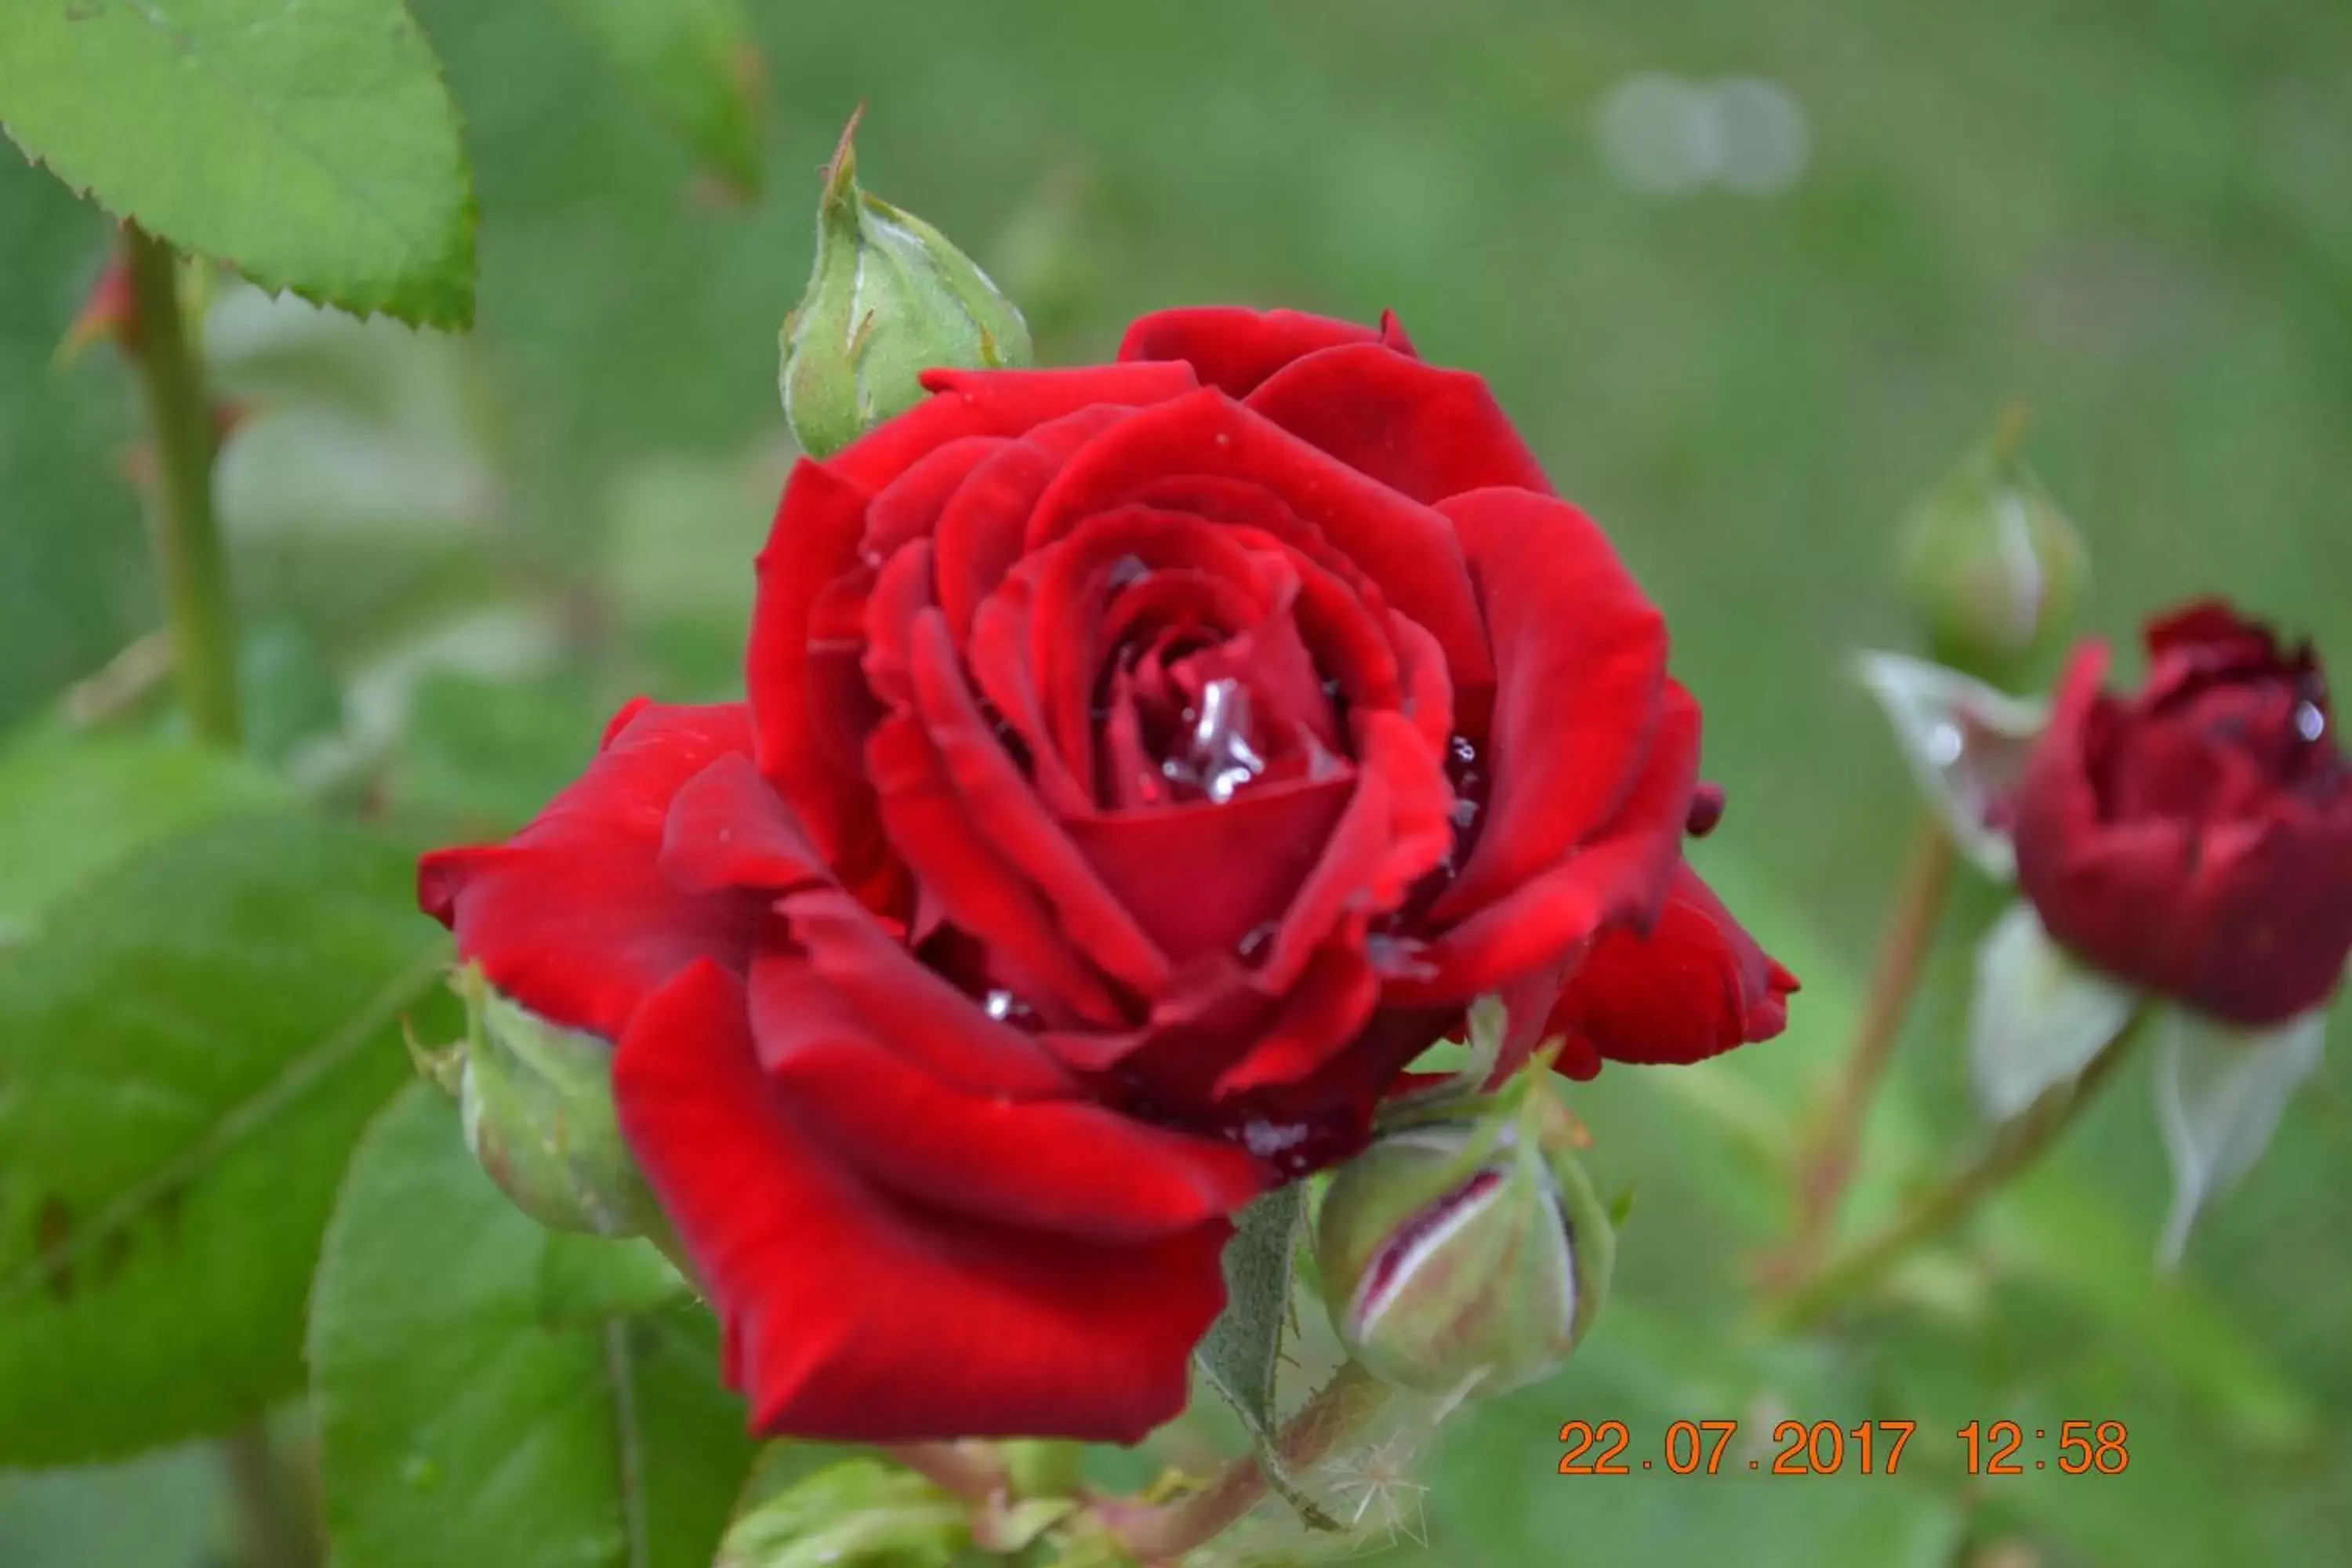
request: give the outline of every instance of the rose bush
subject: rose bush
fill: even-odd
[[[2324,677],[2311,648],[2283,649],[2273,633],[2217,602],[2201,602],[2152,622],[2146,632],[2151,668],[2140,690],[2122,699],[2103,690],[2108,650],[2093,643],[2074,655],[2010,805],[2020,884],[2052,935],[2097,969],[2233,1024],[2274,1025],[2323,1004],[2337,986],[2352,947],[2352,780],[2334,733]]]
[[[499,987],[548,1017],[614,1038],[621,1123],[728,1331],[728,1371],[766,1430],[869,1440],[1013,1434],[1133,1440],[1181,1408],[1189,1352],[1223,1302],[1219,1260],[1234,1212],[1270,1187],[1357,1152],[1402,1069],[1489,992],[1510,1003],[1509,1069],[1548,1026],[1569,1037],[1563,1065],[1588,1076],[1606,1058],[1685,1063],[1779,1031],[1793,986],[1681,862],[1684,828],[1711,826],[1721,799],[1697,791],[1698,707],[1667,672],[1667,631],[1595,524],[1559,500],[1480,379],[1423,363],[1391,321],[1377,331],[1304,315],[1199,309],[1138,321],[1114,364],[1059,371],[931,374],[929,399],[790,479],[760,565],[745,706],[628,709],[584,777],[507,846],[439,852],[422,866],[419,896]]]

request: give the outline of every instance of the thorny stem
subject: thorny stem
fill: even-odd
[[[1773,1321],[1785,1331],[1804,1328],[1880,1279],[1914,1247],[1948,1231],[2045,1151],[2074,1123],[2130,1053],[2151,1013],[2143,1009],[2104,1047],[2072,1084],[2058,1087],[1999,1131],[1978,1156],[1914,1200],[1902,1215],[1869,1239],[1794,1284],[1772,1310]]]
[[[131,290],[135,330],[125,346],[136,373],[156,470],[150,500],[152,545],[161,581],[173,659],[182,695],[196,735],[209,744],[234,749],[241,736],[236,685],[236,626],[214,504],[213,471],[217,442],[213,412],[186,330],[178,295],[176,257],[169,245],[127,222],[121,228],[121,255]]]
[[[1788,1278],[1801,1278],[1815,1265],[1833,1237],[1838,1212],[1854,1168],[1864,1125],[1922,974],[1957,864],[1956,842],[1941,823],[1931,816],[1922,822],[1898,889],[1865,1005],[1815,1137],[1798,1164],[1796,1226],[1783,1264]]]
[[[1124,1549],[1146,1565],[1168,1563],[1212,1540],[1252,1510],[1269,1491],[1268,1479],[1256,1455],[1233,1461],[1205,1489],[1165,1508],[1115,1504],[1103,1507],[1113,1534]],[[1355,1432],[1388,1402],[1390,1389],[1359,1363],[1349,1362],[1283,1427],[1275,1446],[1281,1465],[1294,1471],[1310,1466]]]

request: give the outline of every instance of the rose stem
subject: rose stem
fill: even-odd
[[[961,1442],[925,1442],[881,1446],[880,1451],[894,1461],[920,1475],[958,1500],[976,1508],[1002,1500],[1009,1491],[1011,1478],[1003,1462],[983,1445]]]
[[[1788,1278],[1801,1278],[1827,1247],[1855,1163],[1864,1126],[1918,984],[1956,867],[1956,846],[1940,821],[1931,816],[1922,820],[1900,882],[1865,1005],[1815,1136],[1798,1164],[1796,1224],[1784,1265]]]
[[[135,371],[156,470],[150,500],[151,542],[162,584],[173,668],[194,733],[207,744],[234,749],[240,742],[233,612],[215,510],[212,480],[218,440],[201,369],[191,349],[178,294],[176,258],[170,246],[127,221],[121,227],[121,256],[131,299],[131,325],[122,344]],[[317,1561],[316,1532],[295,1516],[265,1423],[257,1420],[221,1439],[222,1460],[229,1476],[247,1550],[257,1568],[301,1568]]]
[[[281,1464],[264,1420],[257,1419],[218,1440],[217,1446],[234,1503],[240,1556],[254,1568],[313,1568],[321,1560],[317,1528],[303,1516],[291,1478]]]
[[[1975,1159],[1915,1199],[1901,1216],[1867,1240],[1794,1285],[1771,1311],[1772,1321],[1785,1331],[1805,1328],[1879,1279],[1916,1247],[1948,1231],[2049,1148],[2078,1117],[2128,1055],[2154,1010],[2143,1009],[2096,1055],[2072,1084],[2059,1087],[2000,1129]]]
[[[201,370],[189,343],[177,290],[176,258],[170,246],[128,222],[121,226],[121,256],[130,285],[132,314],[124,346],[134,367],[157,471],[151,495],[151,542],[160,576],[175,673],[195,734],[209,745],[234,748],[240,741],[234,617],[215,511],[212,479],[218,438]]]
[[[1204,1489],[1165,1508],[1112,1505],[1105,1510],[1118,1542],[1144,1564],[1169,1563],[1212,1540],[1251,1510],[1267,1494],[1268,1481],[1256,1454],[1229,1464]],[[1388,1401],[1390,1389],[1357,1363],[1349,1362],[1284,1426],[1275,1444],[1283,1466],[1293,1470],[1313,1463],[1358,1429]]]

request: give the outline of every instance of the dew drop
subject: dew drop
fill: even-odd
[[[1965,747],[1965,739],[1958,726],[1948,721],[1941,721],[1933,726],[1925,738],[1925,750],[1929,761],[1937,767],[1948,767],[1958,761]]]
[[[1031,1028],[1036,1026],[1038,1016],[1034,1010],[1012,991],[1000,987],[989,989],[982,999],[982,1009],[989,1019],[1018,1028]]]
[[[2305,700],[2296,706],[2294,716],[2294,726],[2298,734],[2305,742],[2317,742],[2326,731],[2326,715],[2317,705]]]
[[[1255,963],[1265,953],[1279,929],[1278,922],[1267,921],[1254,927],[1242,937],[1236,945],[1237,956],[1245,963]]]
[[[413,1490],[426,1491],[436,1488],[440,1480],[440,1468],[435,1461],[424,1455],[411,1455],[404,1459],[400,1469],[402,1482]]]

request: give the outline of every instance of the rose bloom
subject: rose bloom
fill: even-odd
[[[2095,967],[2226,1021],[2252,1027],[2274,1025],[2324,1004],[2337,986],[2352,946],[2352,780],[2333,731],[2324,677],[2310,647],[2284,650],[2272,631],[2212,601],[2179,609],[2147,628],[2150,669],[2140,691],[2120,699],[2103,690],[2108,651],[2092,644],[2074,654],[2010,805],[2021,886],[2053,936]]]
[[[1113,364],[1056,371],[931,374],[928,400],[790,479],[759,569],[745,705],[625,710],[587,773],[509,844],[428,857],[419,897],[499,988],[549,1018],[614,1038],[621,1124],[727,1330],[727,1371],[763,1430],[864,1441],[1014,1434],[1133,1441],[1182,1408],[1190,1352],[1221,1309],[1230,1217],[1256,1195],[1360,1149],[1383,1096],[1482,993],[1510,1003],[1515,1058],[1559,1032],[1566,1070],[1590,1077],[1604,1059],[1685,1063],[1780,1031],[1793,986],[1681,861],[1684,827],[1711,826],[1721,798],[1698,788],[1699,710],[1667,673],[1667,630],[1594,523],[1559,499],[1479,378],[1424,364],[1391,320],[1377,331],[1311,316],[1209,308],[1141,319]]]

